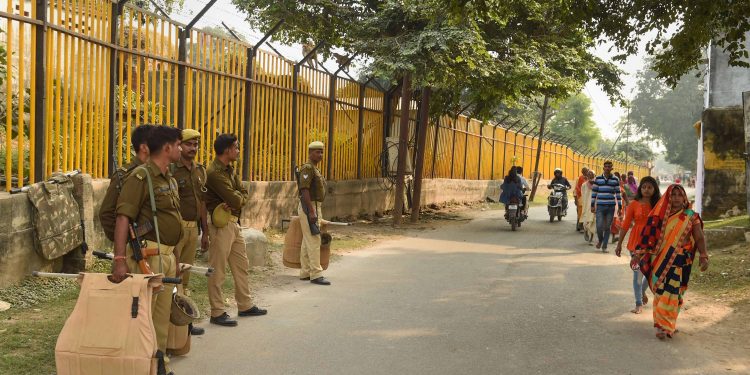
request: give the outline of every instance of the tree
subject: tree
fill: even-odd
[[[593,119],[593,112],[591,106],[591,100],[584,94],[578,93],[567,100],[560,105],[555,116],[550,121],[550,133],[571,138],[576,140],[587,147],[594,148],[601,138],[601,134]]]
[[[663,80],[671,87],[676,86],[684,75],[694,72],[703,64],[705,47],[712,43],[725,50],[729,54],[731,66],[750,67],[747,60],[749,56],[746,45],[746,36],[750,29],[750,2],[730,0],[696,1],[668,0],[625,0],[621,1],[601,0],[587,0],[577,7],[578,16],[592,20],[586,25],[602,36],[614,42],[614,46],[623,53],[616,58],[623,61],[627,56],[636,54],[640,43],[651,34],[656,36],[647,42],[646,50],[654,58],[653,67],[656,78]]]
[[[650,161],[654,159],[656,155],[651,146],[647,142],[640,140],[624,142],[619,142],[615,148],[615,153],[622,158],[628,157],[630,162],[641,162]]]
[[[653,67],[653,63],[648,63],[646,69],[638,73],[637,93],[631,104],[630,120],[635,132],[644,133],[647,140],[655,140],[663,144],[666,149],[666,160],[671,163],[679,165],[689,170],[694,170],[697,156],[697,140],[692,125],[699,120],[703,109],[704,94],[703,81],[694,74],[687,74],[680,79],[673,89],[657,79],[658,74]]]

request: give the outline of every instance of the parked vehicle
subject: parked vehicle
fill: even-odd
[[[553,222],[556,217],[560,222],[563,216],[567,216],[567,187],[561,184],[553,184],[552,189],[548,198],[548,211],[550,219],[550,222]]]

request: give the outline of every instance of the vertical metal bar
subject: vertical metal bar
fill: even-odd
[[[497,127],[493,127],[492,134],[492,138],[491,159],[491,170],[490,179],[494,179],[495,177],[494,173],[495,169],[495,153],[496,133]]]
[[[328,128],[328,150],[326,172],[327,179],[331,180],[333,179],[334,149],[334,129],[336,98],[337,75],[335,74],[330,76],[329,87],[329,105]]]
[[[451,167],[450,178],[452,179],[454,178],[455,162],[455,156],[456,130],[456,126],[458,121],[458,117],[455,117],[451,128],[452,132],[452,143],[451,148],[452,146],[451,157]]]
[[[478,163],[477,180],[481,180],[482,161],[482,157],[483,129],[484,124],[480,124],[479,139],[478,159]]]
[[[366,84],[360,84],[359,97],[358,137],[357,148],[357,179],[362,179],[362,170],[363,148],[364,126],[364,113],[365,111],[364,104],[366,89]]]
[[[379,162],[381,171],[381,177],[385,177],[388,176],[389,161],[388,158],[388,147],[387,138],[390,133],[390,127],[392,119],[393,94],[390,90],[383,93],[383,122],[382,145],[382,150],[381,154],[384,155]]]
[[[109,88],[108,117],[109,134],[112,139],[108,144],[108,149],[107,154],[113,156],[113,161],[122,163],[122,160],[115,160],[115,148],[116,120],[115,116],[116,110],[116,97],[115,92],[117,84],[117,61],[119,57],[116,48],[110,48],[109,80],[110,84]],[[116,45],[117,41],[118,23],[121,7],[118,3],[112,3],[111,7],[110,30],[110,43]],[[108,163],[107,168],[110,175],[114,174],[113,163]]]
[[[463,176],[463,180],[467,179],[468,150],[469,128],[469,120],[467,117],[466,122],[466,131],[464,134],[465,139],[464,146],[464,159]]]
[[[245,97],[244,120],[244,131],[242,135],[243,154],[242,173],[243,180],[250,180],[250,162],[252,119],[252,99],[252,84],[251,79],[253,78],[254,60],[255,51],[254,48],[246,48],[246,55],[247,60],[246,64],[247,68],[245,76],[248,80],[244,82]]]
[[[435,174],[436,160],[439,143],[438,141],[440,125],[440,121],[439,119],[435,126],[434,144],[433,146],[432,165],[431,178],[435,178],[436,172]]]
[[[190,29],[179,29],[178,36],[179,36],[178,43],[178,60],[179,62],[177,70],[177,94],[178,98],[177,117],[177,127],[180,129],[185,129],[185,120],[186,114],[185,110],[186,104],[186,66],[182,63],[185,63],[187,58],[187,39],[190,33]]]
[[[291,140],[291,145],[290,174],[289,176],[291,180],[295,180],[295,174],[297,155],[297,125],[298,117],[297,113],[298,101],[298,86],[299,64],[294,64],[292,75],[292,109]],[[331,148],[329,143],[329,153]],[[330,156],[329,158],[329,166],[330,164]]]
[[[34,127],[34,152],[32,152],[34,160],[32,180],[36,182],[44,180],[46,168],[46,132],[45,134],[47,96],[46,95],[47,69],[46,54],[47,50],[45,44],[47,36],[47,12],[48,4],[47,0],[36,0],[36,19],[44,23],[44,26],[31,26],[36,29],[35,42],[35,67],[34,72],[36,80],[33,89],[35,92],[34,124],[30,124]]]

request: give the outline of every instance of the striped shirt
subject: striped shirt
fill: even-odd
[[[620,181],[616,176],[612,175],[608,178],[603,175],[599,175],[594,181],[593,185],[591,206],[594,207],[598,204],[604,206],[612,206],[617,204],[618,208],[622,208],[622,203],[620,191]]]

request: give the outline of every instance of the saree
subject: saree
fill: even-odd
[[[703,225],[700,216],[690,209],[689,203],[682,210],[670,214],[671,206],[671,194],[674,188],[682,192],[685,202],[689,202],[683,188],[672,185],[649,214],[648,220],[642,232],[641,242],[636,248],[635,253],[641,257],[640,264],[641,272],[645,275],[650,288],[654,295],[653,312],[654,326],[669,337],[673,335],[676,329],[677,318],[684,301],[684,295],[688,288],[693,263],[695,256],[695,248],[692,233],[693,225]]]

